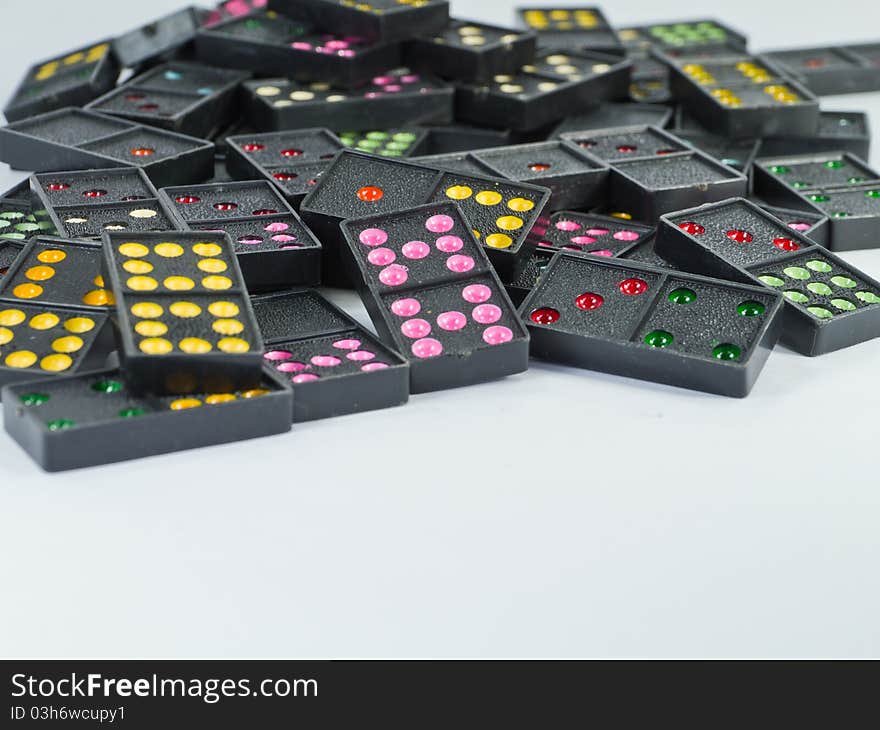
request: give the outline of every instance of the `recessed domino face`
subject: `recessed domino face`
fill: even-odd
[[[153,69],[139,76],[135,81],[138,86],[156,91],[187,93],[193,93],[203,98],[211,96],[239,81],[245,76],[242,72],[194,64],[171,62]]]
[[[174,206],[175,211],[180,218],[187,222],[211,220],[228,220],[253,216],[257,217],[277,215],[288,211],[287,206],[272,186],[266,182],[258,183],[250,182],[242,183],[230,182],[224,183],[167,188],[163,190]]]
[[[865,183],[880,178],[879,174],[853,156],[830,153],[811,160],[805,160],[801,157],[781,158],[763,162],[764,169],[784,183],[796,190],[804,190],[821,187],[835,187]]]
[[[857,217],[880,217],[880,183],[844,189],[839,189],[812,191],[806,191],[803,197],[832,219],[843,219]]]
[[[106,58],[111,46],[107,42],[81,48],[59,57],[42,62],[31,68],[28,74],[27,83],[36,87],[45,82],[65,77],[71,78],[70,74],[76,74],[78,78],[82,78],[83,71],[92,68]],[[27,96],[32,96],[36,92],[29,92]]]
[[[137,126],[129,130],[107,138],[79,146],[83,149],[114,158],[132,166],[145,166],[204,146],[206,143],[165,132],[161,130]]]
[[[159,120],[175,118],[187,113],[203,102],[205,97],[197,93],[187,92],[164,91],[125,86],[106,96],[89,107],[102,113],[123,115],[149,121],[155,119]]]
[[[101,247],[97,243],[91,244],[83,242],[35,238],[22,252],[0,286],[0,298],[13,302],[47,305],[82,306],[101,308],[112,305],[114,301],[112,293],[106,289],[101,274]]]
[[[532,102],[540,100],[549,94],[558,91],[567,83],[555,75],[520,72],[515,74],[498,74],[487,84],[486,88],[489,96],[512,99],[517,101]]]
[[[607,24],[601,14],[600,9],[593,7],[584,7],[580,8],[520,8],[519,13],[528,28],[538,31],[555,31],[594,30],[607,28]]]
[[[3,205],[0,206],[0,241],[15,241],[22,242],[39,233],[51,234],[54,230],[54,226],[51,221],[45,219],[46,211],[41,211],[40,219],[34,214],[18,209],[3,210]]]
[[[683,73],[699,86],[714,88],[721,86],[744,86],[776,83],[780,81],[776,72],[766,67],[757,60],[743,57],[743,58],[714,62],[710,60],[696,61],[683,64],[681,68]]]
[[[620,160],[616,162],[617,169],[628,177],[634,180],[642,187],[649,190],[660,190],[685,186],[701,186],[740,178],[740,174],[722,167],[713,161],[694,153],[686,154],[662,155],[651,158],[626,161]]]
[[[58,207],[52,209],[59,221],[59,233],[64,236],[75,238],[91,238],[100,237],[104,231],[118,231],[143,232],[172,230],[174,226],[156,199],[133,202],[107,205],[100,204]]]
[[[40,375],[64,373],[74,371],[83,361],[106,321],[107,314],[92,310],[79,310],[48,305],[28,304],[11,301],[0,301],[0,367],[8,372]]]
[[[34,176],[34,180],[47,203],[53,207],[126,202],[132,202],[156,197],[156,191],[137,169],[109,169],[100,170],[42,173]]]
[[[361,132],[340,132],[339,139],[348,147],[376,156],[398,158],[407,157],[415,153],[424,141],[427,135],[427,131],[418,129],[393,129],[389,130],[377,130]]]
[[[324,128],[310,130],[295,130],[273,133],[242,135],[229,138],[229,143],[254,164],[269,169],[293,164],[322,162],[329,163],[338,151],[344,146],[336,136]]]
[[[647,128],[642,130],[623,131],[612,133],[588,133],[567,138],[600,159],[607,161],[613,161],[669,154],[688,150],[690,148],[679,140],[652,128]]]
[[[514,43],[523,38],[524,34],[515,30],[475,22],[452,20],[446,29],[434,37],[434,41],[449,47],[463,49],[473,52],[489,50],[501,45]]]
[[[486,163],[503,176],[512,179],[524,181],[539,181],[543,178],[601,171],[601,165],[579,154],[560,142],[547,142],[537,144],[506,147],[477,152],[475,156],[481,161]]]
[[[650,38],[652,43],[677,48],[693,46],[722,44],[733,38],[725,27],[713,21],[692,21],[669,24],[658,24],[647,26],[643,29],[646,35]]]
[[[246,220],[219,221],[208,224],[194,223],[191,227],[195,230],[210,231],[214,232],[221,231],[227,233],[232,240],[237,254],[244,254],[265,251],[290,251],[321,248],[319,243],[314,238],[303,223],[298,218],[291,215],[257,217]]]
[[[652,235],[653,228],[623,221],[611,217],[565,211],[560,211],[551,215],[549,219],[542,219],[533,231],[538,240],[538,247],[553,250],[562,249],[609,257],[615,256],[621,251]]]
[[[8,272],[10,267],[21,253],[23,247],[20,243],[9,241],[4,241],[0,240],[0,281]]]
[[[533,62],[524,66],[522,70],[528,73],[535,73],[570,81],[580,81],[590,77],[608,73],[613,66],[620,63],[620,59],[609,59],[608,57],[576,52],[572,50],[555,51],[544,51],[538,54]]]

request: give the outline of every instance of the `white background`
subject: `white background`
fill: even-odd
[[[289,435],[52,476],[43,474],[5,433],[0,434],[0,656],[387,657],[877,656],[880,651],[880,484],[877,459],[880,339],[813,360],[778,347],[749,399],[734,400],[537,363],[527,374],[486,385],[414,397],[407,407],[303,425]],[[0,97],[6,100],[30,63],[133,26],[179,6],[171,0],[138,3],[33,1],[3,4]],[[753,49],[880,38],[877,8],[852,0],[828,3],[740,1],[717,6],[717,16],[750,36]],[[678,0],[657,3],[617,1],[607,9],[616,25],[692,17],[698,6]],[[511,21],[511,2],[452,2],[459,15],[501,23]],[[829,109],[868,109],[880,121],[880,94],[826,99]],[[880,276],[880,250],[845,256],[874,277]],[[338,298],[360,317],[364,312],[352,295]],[[0,190],[21,178],[2,167]]]

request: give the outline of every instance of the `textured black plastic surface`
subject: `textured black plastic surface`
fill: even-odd
[[[116,300],[117,341],[122,365],[131,386],[137,390],[158,393],[224,392],[236,389],[257,387],[260,376],[263,346],[231,241],[224,233],[174,232],[133,236],[105,233],[103,245],[103,275]]]
[[[350,250],[346,262],[375,325],[382,336],[395,343],[411,364],[411,392],[418,393],[481,382],[524,371],[527,367],[528,336],[498,278],[460,210],[452,203],[431,204],[395,213],[347,221],[341,225]]]
[[[433,155],[412,158],[410,161],[439,169],[466,174],[486,175],[497,174],[489,167],[481,163],[469,152],[458,152],[454,153]]]
[[[7,120],[11,122],[64,107],[82,105],[112,88],[119,74],[119,65],[111,52],[109,41],[94,43],[58,57],[40,62],[31,67],[3,110]]]
[[[428,126],[429,133],[428,150],[431,155],[442,155],[496,147],[511,144],[512,134],[510,130],[494,129],[461,124],[439,126]]]
[[[24,248],[24,244],[16,241],[8,241],[0,240],[0,283]]]
[[[624,48],[617,34],[608,22],[600,8],[593,6],[587,7],[541,8],[529,7],[517,8],[517,12],[523,25],[538,34],[541,47],[587,50],[593,50],[623,55]]]
[[[344,415],[400,405],[407,402],[409,395],[409,365],[403,358],[315,290],[281,292],[252,298],[252,305],[266,345],[265,363],[290,382],[295,392],[294,423]]]
[[[673,272],[638,264],[560,253],[555,257],[519,310],[530,331],[532,355],[551,361],[728,396],[743,397],[748,394],[778,338],[781,328],[782,296],[756,287]]]
[[[869,159],[871,136],[867,115],[863,112],[829,111],[824,110],[820,112],[818,129],[815,134],[808,136],[778,136],[766,137],[762,140],[761,154],[765,156],[776,156],[798,154],[806,154],[823,151],[847,151],[862,159]]]
[[[764,55],[782,68],[815,94],[821,96],[854,93],[862,93],[880,90],[880,76],[877,72],[877,66],[843,46],[828,46],[822,47],[801,48],[764,52]]]
[[[688,150],[689,146],[676,136],[659,128],[648,126],[624,127],[617,126],[609,129],[593,130],[586,133],[564,133],[562,138],[589,152],[593,156],[608,163],[623,160],[669,154]]]
[[[708,133],[696,133],[682,132],[677,135],[687,143],[725,165],[748,175],[761,147],[761,140],[738,140]]]
[[[783,341],[802,354],[820,355],[880,336],[880,284],[840,259],[749,201],[736,199],[672,214],[661,218],[655,247],[661,256],[689,270],[762,285],[771,290],[781,291],[786,299],[786,312],[783,325]]]
[[[111,463],[189,449],[284,433],[290,430],[293,396],[291,389],[272,373],[266,372],[257,388],[245,391],[190,395],[185,397],[140,395],[130,388],[123,373],[118,370],[99,370],[75,376],[28,382],[4,389],[4,427],[12,438],[46,471],[59,471]]]
[[[625,102],[603,102],[593,109],[566,118],[554,129],[550,136],[559,137],[568,133],[580,133],[591,130],[615,127],[646,126],[651,125],[662,128],[670,122],[673,112],[670,107],[660,104]]]
[[[619,30],[619,35],[623,43],[629,48],[647,49],[653,47],[661,48],[667,52],[682,51],[692,52],[721,50],[733,48],[745,49],[747,40],[743,34],[716,20],[708,19],[695,19],[666,23],[657,23],[650,25],[629,27]]]
[[[530,292],[534,289],[556,252],[552,249],[538,248],[530,255],[522,269],[514,279],[505,283],[505,288],[513,303],[518,307]]]
[[[123,66],[131,68],[169,53],[174,52],[192,41],[201,21],[200,11],[194,6],[189,6],[159,18],[147,24],[134,29],[116,38],[112,44],[114,53]]]
[[[766,211],[783,222],[790,228],[808,237],[820,245],[827,247],[830,231],[830,222],[827,216],[812,211],[793,209],[770,205],[763,201],[757,199],[753,201]]]

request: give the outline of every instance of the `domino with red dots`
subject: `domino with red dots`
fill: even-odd
[[[560,252],[556,254],[519,310],[531,333],[531,352],[535,356],[548,361],[738,398],[748,395],[780,334],[783,307],[781,294],[758,287],[665,270],[632,262]]]
[[[384,338],[395,344],[410,363],[412,393],[421,393],[482,382],[525,371],[528,365],[528,336],[510,300],[460,209],[453,203],[434,203],[394,213],[344,221],[341,227],[351,253],[346,262],[376,328]]]

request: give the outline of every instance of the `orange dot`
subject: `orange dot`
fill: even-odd
[[[12,290],[15,297],[23,299],[31,299],[40,296],[43,292],[42,287],[35,284],[25,283],[17,286]]]
[[[56,263],[65,259],[67,254],[64,251],[56,249],[47,249],[37,255],[38,260],[43,263]]]
[[[361,201],[368,202],[375,202],[381,199],[384,195],[384,191],[378,187],[370,186],[360,188],[357,192],[357,196]]]
[[[130,151],[133,156],[141,157],[153,155],[156,151],[154,149],[146,147],[142,147],[140,148],[135,148]]]

